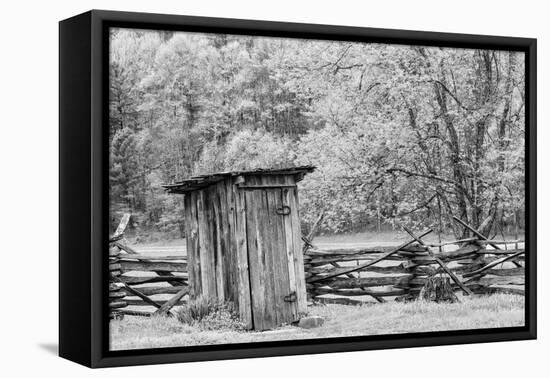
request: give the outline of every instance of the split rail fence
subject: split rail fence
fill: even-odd
[[[170,310],[175,306],[182,305],[189,292],[186,256],[163,256],[155,254],[150,255],[140,254],[130,247],[123,243],[124,231],[129,220],[129,215],[125,215],[116,231],[109,241],[109,305],[111,318],[118,318],[125,315],[148,316],[156,314],[173,316]],[[134,306],[140,306],[136,310]]]
[[[389,296],[399,300],[416,299],[430,276],[441,275],[451,280],[453,290],[462,291],[465,295],[503,293],[524,294],[524,268],[525,250],[522,241],[488,240],[461,220],[455,219],[474,235],[470,238],[437,244],[424,242],[422,238],[429,234],[431,229],[417,235],[404,227],[411,239],[396,247],[376,247],[352,249],[320,249],[314,246],[308,237],[304,237],[304,266],[308,299],[312,302],[347,304],[362,304],[369,296],[380,302],[385,302]],[[117,318],[125,315],[148,316],[155,314],[173,315],[171,308],[185,303],[189,292],[186,256],[166,256],[140,254],[123,243],[123,232],[128,220],[124,219],[110,240],[109,257],[110,282],[109,287],[109,302],[111,318]],[[457,249],[445,252],[453,244]]]
[[[454,218],[474,236],[465,239],[435,244],[425,242],[421,239],[433,231],[431,229],[416,236],[410,229],[402,227],[410,236],[410,240],[396,247],[378,247],[351,249],[318,249],[306,237],[304,249],[304,265],[308,295],[311,300],[327,303],[356,304],[365,303],[353,297],[371,297],[382,303],[386,297],[394,297],[398,300],[416,299],[430,277],[440,275],[450,280],[453,291],[462,291],[465,295],[503,293],[524,295],[525,273],[525,250],[523,241],[489,240],[458,218]],[[451,246],[458,249],[445,252]]]

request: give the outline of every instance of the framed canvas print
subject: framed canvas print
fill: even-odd
[[[536,40],[532,39],[101,11],[92,11],[60,22],[60,356],[91,367],[144,364],[530,339],[536,338],[536,183],[535,178]]]

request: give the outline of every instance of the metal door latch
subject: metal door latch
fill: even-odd
[[[276,213],[279,215],[289,215],[291,212],[291,208],[288,206],[285,205],[281,207],[276,209]]]
[[[297,298],[296,292],[293,292],[286,296],[284,296],[284,301],[287,302],[294,302],[298,299]]]

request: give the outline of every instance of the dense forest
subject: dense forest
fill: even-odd
[[[461,232],[450,218],[456,215],[487,234],[524,227],[525,124],[524,55],[516,52],[221,35],[113,29],[110,44],[110,194],[111,220],[114,225],[125,211],[133,215],[132,227],[144,237],[160,232],[167,237],[181,237],[184,233],[182,196],[166,194],[161,186],[197,174],[228,170],[294,166],[310,164],[318,168],[300,183],[301,218],[306,228],[323,213],[322,232],[376,231],[394,225],[396,221],[417,227],[429,225],[460,236]]]

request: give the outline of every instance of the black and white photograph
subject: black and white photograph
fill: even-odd
[[[545,3],[533,0],[461,1],[251,0],[90,0],[49,2],[30,0],[2,4],[2,126],[0,130],[2,173],[2,352],[1,377],[27,377],[176,378],[333,378],[363,376],[411,378],[543,377],[550,345],[550,327],[544,325],[550,311],[546,230],[550,228],[550,197],[544,194],[550,183],[550,128],[548,123],[550,28]]]
[[[111,351],[415,333],[519,327],[525,326],[526,134],[526,56],[520,51],[272,37],[112,27],[109,31],[109,291],[109,347]]]

